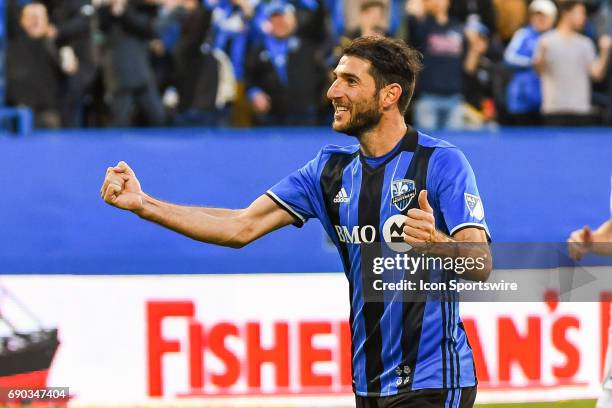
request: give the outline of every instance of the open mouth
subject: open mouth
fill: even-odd
[[[339,105],[334,104],[334,114],[335,118],[339,118],[342,114],[349,111],[349,106]]]

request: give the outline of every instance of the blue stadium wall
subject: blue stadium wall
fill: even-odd
[[[210,130],[124,130],[40,132],[26,138],[0,137],[0,187],[0,274],[150,274],[305,272],[341,271],[339,257],[326,238],[317,220],[312,220],[302,229],[289,227],[271,234],[241,250],[214,247],[187,239],[104,204],[99,196],[99,189],[107,167],[125,159],[135,170],[145,191],[154,196],[173,202],[235,208],[244,207],[277,181],[310,160],[324,144],[353,144],[354,140],[326,129]],[[491,232],[496,242],[563,242],[571,230],[584,225],[597,225],[610,216],[610,190],[612,167],[612,130],[531,130],[521,129],[484,133],[442,133],[434,135],[455,143],[465,152],[475,171]]]

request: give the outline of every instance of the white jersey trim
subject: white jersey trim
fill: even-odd
[[[491,239],[491,236],[487,226],[483,224],[474,222],[466,222],[468,223],[463,223],[456,226],[449,232],[450,237],[451,236],[457,231],[464,228],[469,227],[474,227],[482,229],[484,229],[489,239]]]
[[[296,211],[288,204],[278,197],[275,193],[268,189],[267,194],[271,195],[271,196],[276,200],[288,211],[301,221],[302,223],[306,223],[307,220],[300,214]]]

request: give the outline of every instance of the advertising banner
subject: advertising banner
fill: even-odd
[[[183,406],[311,406],[316,403],[347,407],[354,403],[351,388],[351,347],[348,320],[348,285],[344,276],[336,273],[311,274],[208,275],[204,276],[4,276],[0,281],[0,313],[9,324],[0,325],[1,345],[0,356],[18,352],[21,346],[14,333],[58,332],[59,345],[48,370],[47,386],[69,387],[72,406],[164,405]],[[479,380],[478,402],[537,401],[596,397],[600,388],[604,347],[608,340],[610,293],[600,293],[600,302],[560,302],[556,292],[543,293],[540,302],[466,302],[461,305],[461,313],[473,352]],[[42,368],[33,366],[31,372],[0,376],[0,383],[37,372]]]

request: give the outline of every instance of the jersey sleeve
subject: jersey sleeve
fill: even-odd
[[[441,213],[451,236],[462,229],[470,227],[481,228],[486,232],[488,238],[491,238],[485,218],[484,206],[477,187],[474,173],[468,161],[460,150],[454,148],[437,148],[431,158],[427,188],[433,193],[434,202]]]
[[[278,205],[295,218],[294,226],[302,227],[308,219],[316,217],[316,212],[315,205],[317,194],[317,188],[318,166],[320,161],[321,153],[316,157],[301,168],[290,174],[268,190],[266,194]]]

